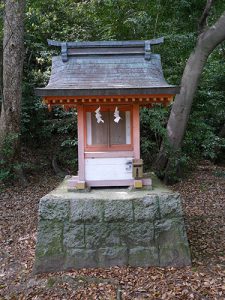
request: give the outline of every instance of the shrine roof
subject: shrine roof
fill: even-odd
[[[83,42],[65,43],[49,41],[49,45],[61,46],[61,55],[52,57],[52,64],[51,73],[48,85],[46,87],[36,89],[36,94],[40,96],[86,96],[144,94],[169,94],[173,95],[179,93],[180,88],[167,83],[163,75],[160,55],[151,53],[151,45],[162,43],[163,39],[156,39],[158,40],[140,41],[114,42]]]

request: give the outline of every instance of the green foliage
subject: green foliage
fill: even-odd
[[[185,137],[183,149],[184,152],[191,157],[194,157],[200,159],[202,158],[214,160],[217,158],[219,151],[225,149],[225,139],[219,137],[215,132],[215,128],[207,124],[203,118],[199,118],[192,114],[188,129]]]
[[[61,144],[62,147],[68,146],[66,147],[70,146],[68,147],[73,147],[78,145],[78,143],[77,139],[72,139],[68,138],[70,139],[64,140]]]
[[[172,184],[181,180],[184,175],[184,171],[186,175],[192,168],[195,164],[195,161],[181,149],[180,149],[176,151],[172,150],[167,144],[167,150],[168,154],[169,162],[166,169],[161,174],[157,174],[159,177],[164,178],[167,184]]]
[[[13,157],[14,152],[13,147],[14,143],[18,140],[19,135],[16,133],[12,133],[8,134],[4,141],[3,146],[1,152],[2,156],[6,159],[11,159],[12,155]]]
[[[64,148],[60,150],[57,157],[59,162],[62,169],[66,170],[68,174],[72,174],[73,175],[77,173],[78,167],[78,161],[77,148],[69,147],[64,147]],[[74,151],[71,150],[74,149]]]
[[[19,136],[18,135],[17,133],[10,133],[5,139],[2,146],[0,156],[0,183],[5,181],[13,177],[13,173],[12,171],[15,166],[15,164],[12,164],[12,159],[14,155],[14,145],[17,141]]]
[[[220,131],[225,122],[225,79],[224,72],[225,58],[223,50],[224,45],[220,45],[210,57],[206,67],[203,72],[200,87],[195,98],[190,119],[189,121],[183,149],[189,156],[208,159],[215,160],[221,152],[225,150],[225,139],[218,136]]]
[[[221,179],[221,177],[225,179],[225,172],[221,170],[218,170],[214,172],[214,174],[216,177],[220,177]]]
[[[9,179],[11,174],[10,175],[10,171],[8,167],[7,169],[6,162],[4,160],[0,160],[0,183],[5,181]]]
[[[168,110],[159,105],[155,105],[152,109],[143,108],[140,115],[141,125],[141,150],[142,156],[145,162],[144,166],[148,168],[153,163],[156,158],[156,156],[159,151],[162,139],[166,137],[166,126],[168,115]]]

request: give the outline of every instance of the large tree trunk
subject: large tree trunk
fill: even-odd
[[[18,144],[20,131],[21,111],[22,83],[22,77],[24,54],[24,24],[25,4],[25,0],[5,0],[4,23],[3,53],[3,79],[2,98],[3,98],[1,110],[0,123],[0,154],[7,138],[10,139],[12,158],[13,159],[18,149]]]
[[[186,64],[182,77],[180,94],[176,95],[172,108],[168,122],[167,127],[168,142],[172,153],[174,153],[180,149],[184,136],[186,130],[187,124],[191,109],[193,100],[203,68],[209,55],[221,42],[225,40],[225,11],[215,24],[208,29],[202,32],[198,37],[195,49],[191,54]],[[164,143],[162,146],[155,165],[157,170],[164,173],[165,178],[171,166],[171,160],[167,152]]]

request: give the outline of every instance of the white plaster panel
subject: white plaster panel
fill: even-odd
[[[131,124],[130,119],[130,111],[126,111],[126,144],[131,144],[131,135],[130,132],[131,134],[130,122]]]
[[[91,124],[91,112],[87,112],[86,114],[87,130],[87,145],[92,145],[92,139]]]
[[[85,159],[85,180],[115,180],[132,179],[132,157],[128,157],[130,158],[89,158]]]

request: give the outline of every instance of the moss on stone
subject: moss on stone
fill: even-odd
[[[37,257],[50,256],[54,256],[63,253],[63,222],[61,222],[57,220],[40,220],[38,228],[37,244],[36,249],[36,255]]]

